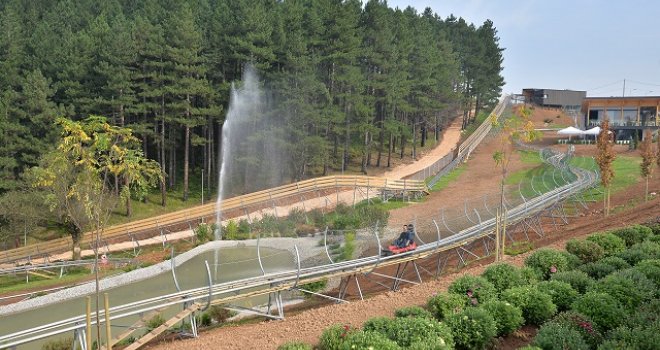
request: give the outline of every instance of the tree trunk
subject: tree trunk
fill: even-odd
[[[387,167],[390,168],[391,166],[391,159],[394,143],[394,138],[393,133],[390,133],[390,137],[388,147],[388,148]]]
[[[183,189],[183,201],[187,201],[189,194],[189,154],[190,150],[189,149],[190,129],[188,125],[185,126],[184,145],[184,177],[183,182],[184,180]]]
[[[413,119],[412,136],[412,150],[411,155],[414,161],[415,160],[417,159],[416,155],[417,139],[417,132],[416,128],[417,124],[417,118],[416,115]]]
[[[126,215],[127,217],[131,217],[132,215],[132,206],[130,192],[126,199]],[[125,178],[124,181],[124,186],[129,186],[129,183],[128,178]]]
[[[369,135],[368,131],[365,131],[364,144],[364,149],[362,157],[361,167],[361,171],[363,174],[367,174],[367,169],[366,171],[367,165],[367,155],[369,151],[368,145]]]
[[[165,117],[164,96],[161,96],[161,116],[162,120],[159,147],[160,145],[160,161],[162,176],[161,187],[160,185],[161,193],[161,204],[164,208],[166,205],[166,192],[167,188],[166,186],[167,172],[165,171],[166,167],[166,161],[165,140],[166,124]]]

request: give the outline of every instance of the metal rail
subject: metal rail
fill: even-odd
[[[319,266],[301,267],[300,258],[296,253],[296,267],[292,270],[268,273],[249,278],[181,291],[112,307],[109,311],[109,319],[114,320],[177,305],[203,304],[228,304],[256,296],[276,294],[276,301],[279,313],[278,318],[283,317],[280,292],[293,289],[308,283],[332,277],[347,277],[361,275],[368,279],[371,275],[386,277],[394,280],[394,289],[402,282],[417,283],[403,278],[403,271],[411,261],[419,278],[419,273],[415,261],[455,249],[462,261],[461,251],[471,253],[468,249],[469,245],[491,235],[496,225],[495,218],[484,219],[477,213],[478,223],[444,238],[440,237],[439,232],[435,241],[419,245],[416,250],[402,254],[384,257],[380,253],[381,246],[378,234],[375,235],[379,254],[341,262],[332,262]],[[514,225],[543,212],[587,189],[593,187],[598,178],[598,173],[570,166],[565,159],[566,155],[558,154],[551,151],[544,151],[542,158],[553,166],[571,173],[576,177],[574,181],[555,188],[539,196],[527,199],[521,204],[507,209],[507,220],[510,225]],[[52,336],[78,330],[85,324],[85,315],[74,317],[9,334],[0,336],[0,347],[8,348]],[[397,276],[393,277],[374,273],[375,267],[382,267],[398,265]],[[105,314],[101,312],[100,319],[101,323],[105,322]],[[92,324],[96,324],[97,320],[93,317]]]

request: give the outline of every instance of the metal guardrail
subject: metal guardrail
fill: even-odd
[[[307,267],[302,267],[297,253],[295,269],[273,273],[267,273],[254,277],[181,291],[112,307],[109,311],[110,321],[133,315],[137,315],[171,306],[194,303],[207,304],[225,304],[260,295],[270,295],[277,293],[276,301],[281,318],[281,291],[295,289],[300,285],[331,277],[342,277],[360,274],[364,276],[374,275],[392,278],[399,282],[409,282],[400,276],[397,267],[397,277],[391,277],[376,273],[374,269],[386,266],[406,264],[440,253],[454,249],[458,250],[473,242],[491,235],[496,224],[494,217],[486,219],[477,212],[475,224],[441,239],[438,228],[436,240],[420,244],[416,250],[406,253],[384,257],[380,255],[381,247],[379,235],[374,234],[379,254],[346,261]],[[514,225],[542,212],[587,189],[594,186],[598,179],[597,172],[571,166],[567,156],[550,150],[540,150],[543,160],[560,170],[561,179],[565,179],[564,171],[573,175],[573,179],[560,186],[547,185],[548,191],[532,198],[527,199],[520,193],[523,201],[515,206],[507,206],[507,217],[509,225]],[[80,331],[85,322],[85,315],[70,318],[9,334],[0,336],[0,347],[8,348],[48,337],[73,331]],[[553,171],[552,181],[559,184]],[[105,316],[102,312],[100,317],[103,324]],[[93,319],[91,324],[96,324],[97,320]],[[471,217],[465,209],[466,216]],[[450,232],[448,224],[444,222]]]

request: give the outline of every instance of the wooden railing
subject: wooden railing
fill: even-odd
[[[274,205],[276,201],[291,198],[299,200],[301,195],[317,192],[320,197],[322,191],[332,190],[365,188],[377,191],[387,191],[403,193],[420,193],[428,191],[423,181],[413,180],[396,180],[374,177],[354,175],[339,175],[316,178],[277,187],[230,198],[222,201],[222,213],[238,209],[246,213],[250,212],[249,206],[255,207],[270,202]],[[207,204],[149,218],[108,227],[103,230],[102,236],[104,240],[121,237],[126,238],[130,234],[149,232],[159,234],[162,228],[174,225],[187,223],[205,218],[213,218],[216,213],[216,203]],[[58,252],[62,252],[72,248],[72,239],[68,236],[46,242],[17,248],[0,252],[0,262],[13,262],[26,259],[30,257],[43,257]],[[94,238],[93,232],[86,232],[81,240],[81,246],[93,244]],[[222,218],[227,218],[224,214]]]

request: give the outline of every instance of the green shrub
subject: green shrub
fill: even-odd
[[[290,342],[282,345],[277,348],[277,350],[313,350],[313,349],[312,345],[301,342]]]
[[[580,293],[585,293],[595,282],[595,280],[587,275],[585,272],[574,270],[576,271],[572,271],[560,272],[552,276],[552,280],[558,281],[565,282],[569,284],[576,290]]]
[[[522,286],[520,287],[514,287],[502,293],[501,299],[510,303],[520,308],[527,323],[532,324],[539,325],[554,315],[557,311],[557,306],[552,302],[552,298],[547,294],[540,291],[534,286]]]
[[[146,328],[150,331],[160,326],[165,323],[165,319],[159,314],[160,315],[156,315],[147,321],[146,326]]]
[[[452,332],[446,324],[434,320],[419,318],[396,318],[393,322],[387,335],[389,339],[395,342],[400,346],[405,348],[414,343],[422,342],[427,339],[434,339],[438,338],[443,340],[448,347],[453,347],[454,343]]]
[[[523,285],[529,285],[538,283],[539,281],[543,279],[541,274],[531,267],[525,266],[519,269]]]
[[[656,329],[660,329],[660,299],[654,299],[649,302],[641,305],[633,312],[630,313],[624,323],[627,326],[633,328],[640,327],[644,328],[655,327]]]
[[[543,349],[537,346],[529,345],[527,345],[525,346],[517,349],[520,350],[543,350]]]
[[[603,340],[603,336],[596,328],[593,321],[588,317],[574,311],[565,311],[567,312],[562,312],[557,315],[551,320],[547,324],[551,323],[560,324],[568,328],[571,328],[579,332],[582,337],[592,348],[596,348]]]
[[[591,262],[580,266],[578,270],[583,271],[591,277],[595,279],[599,279],[604,277],[617,270],[614,266],[607,264],[599,262]]]
[[[581,296],[571,305],[573,310],[586,316],[592,319],[599,331],[604,332],[618,327],[624,319],[626,315],[625,310],[615,298],[607,294],[595,292],[589,292]]]
[[[389,334],[389,331],[394,321],[393,319],[386,317],[374,317],[367,320],[363,325],[363,330],[366,331],[377,332],[385,335]]]
[[[623,259],[617,256],[609,256],[597,261],[601,263],[607,264],[615,268],[615,270],[620,270],[625,269],[631,267],[629,263],[628,263]]]
[[[660,288],[660,259],[646,259],[648,260],[643,260],[638,263],[634,268],[635,270],[640,272],[646,276],[650,280],[654,282],[656,286],[656,288]]]
[[[56,340],[52,340],[48,341],[42,345],[41,349],[44,350],[66,350],[71,349],[71,345],[73,344],[73,338],[70,337]]]
[[[618,350],[623,349],[646,350],[657,350],[660,343],[660,334],[657,329],[631,328],[623,326],[614,330],[608,334],[608,339],[597,349],[602,350]]]
[[[525,261],[525,265],[530,267],[537,271],[541,275],[543,279],[548,279],[552,274],[567,270],[568,266],[568,261],[559,251],[552,249],[542,248],[535,251],[530,255],[529,255]]]
[[[497,293],[493,284],[481,276],[464,275],[457,278],[449,285],[448,292],[464,296],[467,296],[472,304],[481,303],[488,301],[497,299]]]
[[[586,238],[587,241],[593,242],[599,245],[604,251],[605,256],[610,256],[616,254],[625,250],[626,246],[625,241],[618,236],[610,232],[599,233],[593,234]]]
[[[655,222],[657,223],[651,223],[645,224],[643,225],[651,229],[652,233],[657,236],[660,235],[660,222]]]
[[[324,290],[326,288],[327,284],[327,279],[323,279],[321,280],[301,285],[300,288],[311,292],[317,293]],[[306,297],[310,297],[313,295],[308,293],[304,293],[305,298]]]
[[[468,298],[466,295],[462,295],[446,293],[438,293],[438,294],[430,298],[427,303],[427,308],[437,320],[443,320],[455,313],[461,312],[465,308]]]
[[[357,331],[355,329],[347,325],[335,324],[325,329],[322,333],[319,339],[319,346],[320,350],[337,350],[341,348],[342,344],[347,337],[351,334],[355,333]]]
[[[627,269],[615,273],[606,277],[599,281],[593,286],[592,290],[608,294],[618,300],[621,305],[626,308],[631,309],[635,308],[642,303],[649,301],[655,296],[656,288],[655,284],[651,281],[642,273],[633,269]]]
[[[643,260],[652,259],[660,259],[660,244],[648,241],[636,244],[624,251],[616,255],[623,259],[631,265],[635,265],[639,262]]]
[[[647,241],[655,243],[660,243],[660,235],[654,235],[648,238],[647,237]]]
[[[497,336],[503,336],[509,334],[518,329],[524,324],[524,319],[522,315],[522,310],[518,307],[504,301],[490,301],[480,306],[492,316],[496,324]]]
[[[525,284],[518,268],[512,265],[505,263],[496,263],[488,266],[484,271],[481,276],[493,284],[498,294],[509,288]]]
[[[567,349],[574,350],[589,350],[590,348],[586,341],[582,337],[578,331],[574,329],[558,323],[547,323],[540,328],[534,340],[533,344],[545,350],[563,350]]]
[[[649,235],[650,230],[638,229],[636,224],[636,226],[624,228],[612,231],[613,234],[621,238],[625,243],[627,247],[631,247],[635,244],[643,242]]]
[[[399,350],[400,348],[396,343],[380,333],[360,331],[355,331],[347,334],[337,349],[342,350],[365,350],[370,349],[395,350]]]
[[[210,315],[206,312],[205,312],[198,316],[197,323],[202,327],[207,327],[211,326],[212,322],[212,319]]]
[[[214,321],[218,323],[223,323],[228,319],[236,315],[236,313],[221,306],[217,305],[214,305],[209,308],[207,312]]]
[[[422,318],[433,319],[434,317],[432,313],[418,306],[409,306],[411,307],[406,307],[395,310],[395,317],[399,318],[404,317],[415,317]]]
[[[536,285],[538,290],[544,293],[549,295],[552,299],[553,303],[557,306],[558,311],[564,311],[569,309],[571,305],[579,295],[578,291],[574,289],[571,285],[565,282],[554,280],[549,281],[543,281]]]
[[[579,267],[582,263],[582,262],[579,257],[573,254],[566,251],[561,251],[561,254],[567,259],[568,265],[568,270],[573,270]]]
[[[196,239],[199,244],[204,243],[210,240],[213,236],[214,232],[218,225],[212,224],[201,223],[194,229],[193,230]]]
[[[487,311],[480,308],[468,308],[459,313],[449,316],[446,322],[454,336],[454,340],[458,349],[484,349],[490,343],[497,333],[497,329],[495,321],[491,315]]]
[[[567,251],[577,256],[584,263],[594,262],[604,257],[605,256],[605,252],[603,248],[595,242],[584,240],[570,239],[566,244],[566,251]]]
[[[433,339],[428,339],[418,342],[412,344],[406,349],[413,350],[449,350],[453,349],[453,346],[449,346],[442,338],[435,338]]]

